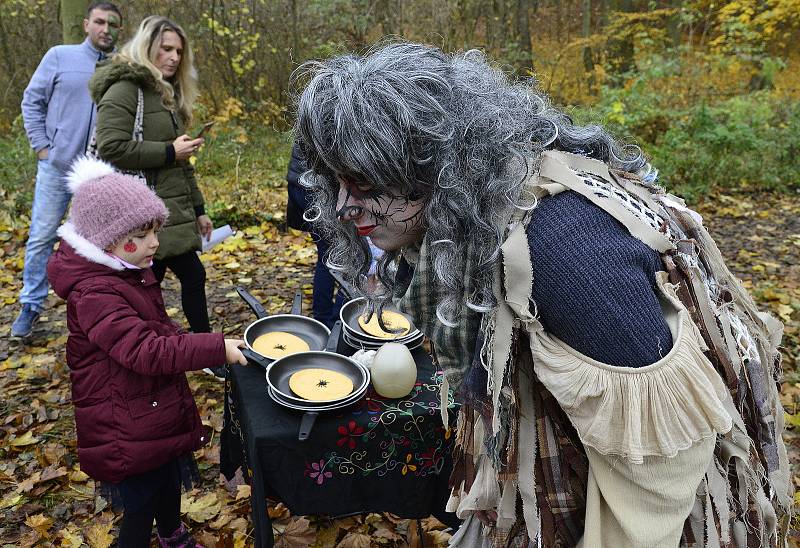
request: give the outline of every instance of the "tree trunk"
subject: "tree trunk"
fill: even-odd
[[[503,16],[502,8],[500,4],[503,0],[494,0],[490,3],[484,3],[485,15],[487,21],[486,28],[486,35],[487,49],[495,56],[499,56],[506,39],[506,34]]]
[[[591,0],[582,0],[582,37],[587,40],[591,34]],[[583,58],[585,71],[589,73],[593,72],[594,65],[593,60],[591,47],[588,44],[583,47]]]
[[[612,4],[611,0],[601,0],[600,5],[600,12],[598,28],[603,29],[608,23],[608,13],[612,8]]]
[[[563,40],[563,3],[557,0],[555,3],[556,5],[556,23],[555,27],[556,31],[556,42],[560,44]]]
[[[680,26],[680,10],[683,3],[679,0],[671,0],[668,4],[668,6],[677,10],[675,15],[672,15],[668,20],[667,27],[667,31],[672,43],[672,47],[677,47],[681,44],[682,32]]]
[[[63,43],[68,44],[76,44],[82,42],[85,37],[85,33],[83,29],[83,21],[86,16],[86,10],[88,6],[87,0],[60,0]]]
[[[618,37],[614,37],[610,38],[607,44],[608,63],[611,73],[617,76],[615,84],[620,87],[624,82],[624,78],[630,75],[636,69],[635,60],[635,53],[632,33],[627,29],[623,29],[625,32]],[[615,0],[612,4],[612,8],[622,12],[629,13],[633,11],[633,4],[632,0]]]
[[[296,0],[290,0],[290,4],[292,27],[291,33],[292,35],[292,57],[295,59],[299,59],[299,43],[298,20],[298,9]]]
[[[10,83],[12,81],[15,70],[14,61],[14,57],[11,52],[11,49],[9,45],[7,33],[3,21],[2,14],[0,14],[0,48],[6,69],[6,77]],[[6,89],[5,93],[7,93]]]
[[[530,0],[517,0],[516,20],[517,36],[518,42],[522,56],[520,60],[520,73],[527,76],[534,73],[534,58],[531,40],[529,4],[531,4]],[[535,1],[533,3],[535,10]]]

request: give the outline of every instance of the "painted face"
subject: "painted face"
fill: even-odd
[[[153,257],[159,246],[158,236],[155,229],[136,231],[129,234],[120,242],[109,251],[116,256],[123,260],[140,268],[148,268],[151,266]]]
[[[413,200],[409,196],[396,195],[390,192],[384,193],[374,191],[369,185],[360,183],[339,175],[339,193],[337,203],[337,214],[340,221],[345,222],[353,221],[360,236],[368,236],[378,248],[389,251],[396,250],[420,241],[425,231],[423,214],[425,203],[423,199]]]
[[[119,33],[122,27],[120,18],[114,11],[107,11],[97,8],[92,10],[89,17],[83,20],[84,30],[93,46],[97,49],[104,52],[108,52],[112,51],[119,37]]]
[[[160,71],[164,79],[168,79],[175,75],[180,65],[183,54],[183,42],[179,35],[173,31],[166,31],[162,33],[161,41],[154,64]]]

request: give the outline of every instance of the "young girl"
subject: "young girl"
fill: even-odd
[[[151,189],[133,178],[117,173],[109,164],[84,158],[77,161],[67,180],[74,197],[67,222],[58,231],[62,242],[48,264],[48,277],[56,293],[67,301],[68,342],[66,351],[71,380],[76,425],[78,454],[82,470],[102,484],[101,492],[124,509],[119,535],[119,546],[149,546],[154,519],[161,547],[198,547],[180,520],[180,489],[198,479],[197,468],[191,453],[210,439],[200,419],[184,372],[226,363],[247,363],[238,347],[243,341],[223,338],[221,333],[185,333],[167,317],[159,285],[149,266],[159,245],[157,231],[166,222],[167,208]]]

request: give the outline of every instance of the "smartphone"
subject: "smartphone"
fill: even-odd
[[[205,134],[215,123],[214,121],[210,121],[205,123],[200,130],[196,135],[195,138],[200,138],[204,136]]]

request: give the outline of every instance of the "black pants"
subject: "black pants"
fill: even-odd
[[[149,548],[153,524],[155,520],[159,536],[166,537],[172,535],[180,526],[181,481],[179,464],[174,461],[156,470],[125,480],[123,502],[124,509],[120,527],[118,544],[120,548]]]
[[[196,252],[192,251],[184,254],[154,261],[152,269],[159,282],[163,281],[167,268],[173,272],[180,282],[182,308],[193,332],[198,333],[206,333],[211,331],[207,306],[205,288],[206,272]]]

